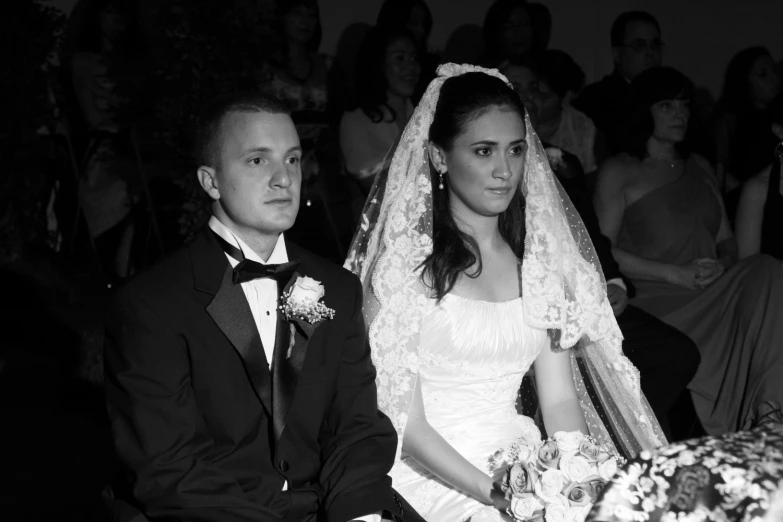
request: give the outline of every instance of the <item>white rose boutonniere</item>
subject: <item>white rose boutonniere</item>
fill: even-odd
[[[280,308],[288,320],[296,321],[309,336],[312,332],[316,325],[324,320],[333,318],[335,312],[320,301],[325,294],[325,289],[320,282],[308,277],[299,276],[288,290],[283,293]]]
[[[309,277],[303,276],[305,277],[298,277],[291,289],[289,299],[293,302],[304,304],[309,303],[316,303],[324,296],[325,292],[323,285],[319,282]]]

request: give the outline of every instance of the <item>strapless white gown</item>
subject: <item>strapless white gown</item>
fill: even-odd
[[[521,298],[499,303],[473,300],[449,294],[423,317],[420,332],[419,361],[419,377],[426,416],[432,427],[462,455],[478,468],[490,474],[488,459],[499,449],[504,448],[519,437],[525,437],[532,442],[541,441],[541,435],[533,420],[516,413],[516,401],[522,379],[548,340],[546,331],[530,328],[524,324]],[[508,520],[493,509],[443,483],[403,453],[403,457],[394,467],[391,473],[394,487],[429,522],[438,522]]]

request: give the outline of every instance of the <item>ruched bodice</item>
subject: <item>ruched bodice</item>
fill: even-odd
[[[517,414],[515,406],[522,379],[542,349],[549,342],[546,331],[530,328],[524,324],[521,298],[499,303],[474,300],[448,294],[440,303],[434,304],[422,320],[419,347],[419,379],[426,416],[430,425],[463,456],[480,469],[488,472],[488,459],[495,452],[523,435],[534,443],[542,438],[532,419]],[[410,458],[403,455],[403,459],[393,470],[394,487],[429,521],[466,520],[484,505],[444,485]]]

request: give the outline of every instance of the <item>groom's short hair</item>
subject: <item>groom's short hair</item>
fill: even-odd
[[[254,91],[228,94],[217,98],[202,111],[197,119],[195,132],[193,153],[198,166],[206,166],[215,167],[219,160],[221,129],[221,125],[227,114],[234,113],[249,113],[264,112],[274,114],[291,114],[290,106],[284,101],[270,95]]]

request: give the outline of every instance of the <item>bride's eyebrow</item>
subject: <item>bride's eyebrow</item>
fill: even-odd
[[[483,140],[470,144],[470,146],[482,145],[489,146],[498,146],[499,142],[492,140]],[[522,143],[526,143],[526,138],[519,138],[521,139],[514,140],[510,142],[510,145],[516,145]]]

